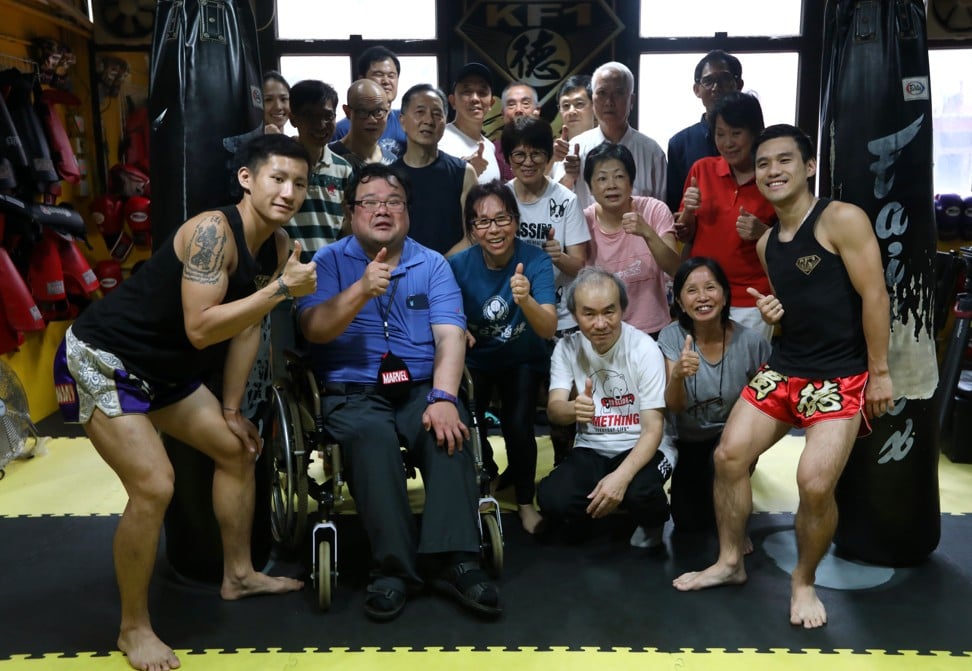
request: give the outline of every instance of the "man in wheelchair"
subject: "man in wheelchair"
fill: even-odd
[[[498,590],[479,563],[478,488],[471,450],[463,448],[470,437],[457,396],[464,363],[465,325],[460,290],[445,258],[408,238],[408,180],[388,165],[368,164],[354,176],[345,196],[353,234],[318,251],[314,258],[318,275],[318,291],[298,301],[299,326],[308,342],[314,372],[322,390],[322,413],[326,429],[342,447],[350,490],[371,546],[373,567],[364,605],[366,615],[381,622],[396,618],[405,606],[406,596],[420,590],[428,578],[432,587],[476,614],[492,618],[501,612]],[[400,449],[402,445],[424,477],[426,500],[420,532],[409,506]]]

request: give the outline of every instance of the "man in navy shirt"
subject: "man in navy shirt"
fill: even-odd
[[[708,156],[717,156],[718,152],[710,132],[707,115],[712,112],[718,100],[728,93],[742,90],[743,86],[741,63],[737,58],[721,50],[712,50],[700,60],[695,69],[693,91],[703,104],[706,111],[698,122],[680,131],[670,139],[667,152],[668,168],[666,202],[674,213],[679,210],[687,176],[691,167],[698,159]]]
[[[311,346],[313,368],[324,393],[321,406],[326,430],[343,446],[349,486],[372,549],[372,577],[363,606],[368,617],[384,622],[400,615],[408,594],[419,590],[430,575],[432,587],[479,615],[497,616],[500,612],[498,591],[480,566],[476,475],[470,450],[463,448],[469,434],[457,396],[465,354],[465,321],[460,290],[443,256],[409,239],[408,182],[394,167],[368,163],[356,175],[345,194],[353,234],[318,251],[314,258],[318,275],[318,290],[298,303],[300,326]],[[400,449],[403,443],[411,462],[421,471],[426,488],[426,500],[420,532],[410,511]],[[419,572],[419,554],[431,570]]]

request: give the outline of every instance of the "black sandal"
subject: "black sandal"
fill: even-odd
[[[494,617],[502,613],[502,609],[499,605],[499,593],[497,588],[490,580],[488,575],[475,560],[457,563],[444,570],[432,582],[432,587],[437,591],[452,598],[465,608],[479,615]]]
[[[366,588],[366,595],[363,607],[365,612],[371,619],[381,622],[391,621],[400,615],[404,608],[406,601],[406,596],[403,591],[389,587],[385,588],[378,586],[373,583]]]

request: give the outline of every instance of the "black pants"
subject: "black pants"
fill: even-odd
[[[627,456],[629,451],[613,457],[606,457],[587,447],[574,447],[567,456],[538,486],[538,500],[542,515],[546,518],[568,522],[587,517],[586,509],[591,502],[587,497],[603,477],[617,469]],[[637,524],[648,527],[658,527],[669,518],[669,507],[664,485],[670,473],[670,464],[660,451],[632,478],[619,507],[630,512]]]
[[[417,570],[416,553],[479,552],[479,536],[477,514],[478,489],[471,452],[468,446],[449,455],[444,447],[437,446],[434,435],[422,427],[422,414],[428,405],[425,398],[431,387],[428,382],[414,385],[406,398],[394,403],[375,393],[326,394],[321,400],[325,427],[341,446],[347,468],[349,489],[371,546],[373,563],[372,578],[395,577],[414,587],[423,584]],[[401,451],[403,443],[409,453],[410,460],[422,473],[425,490],[425,503],[420,533],[409,505]]]
[[[675,529],[682,531],[701,531],[715,528],[715,520],[713,494],[714,472],[713,453],[718,444],[720,435],[706,441],[696,442],[677,440],[676,444],[678,451],[678,461],[672,477],[671,488],[671,509]]]
[[[484,465],[491,478],[497,474],[497,468],[487,438],[486,409],[495,389],[501,402],[500,421],[509,463],[508,476],[513,484],[517,503],[521,505],[532,504],[535,493],[537,450],[535,431],[536,404],[543,374],[524,366],[491,370],[471,370],[476,398]]]

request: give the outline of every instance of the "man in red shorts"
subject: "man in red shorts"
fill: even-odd
[[[743,557],[746,522],[753,508],[749,466],[793,427],[806,429],[806,444],[796,473],[800,501],[795,523],[799,559],[791,577],[790,623],[810,629],[826,624],[826,610],[814,590],[815,570],[831,544],[838,517],[834,490],[858,434],[869,432],[868,419],[892,409],[892,385],[887,362],[889,335],[889,304],[879,247],[867,215],[855,205],[813,197],[807,180],[815,174],[816,164],[810,139],[794,126],[778,125],[766,128],[754,142],[757,186],[776,211],[780,225],[769,230],[756,244],[759,256],[776,295],[763,295],[750,287],[764,320],[782,327],[769,360],[742,392],[743,403],[735,404],[714,457],[716,472],[714,495],[721,553],[715,563],[703,571],[686,573],[672,581],[676,589],[688,591],[729,584],[741,584],[747,579]]]

